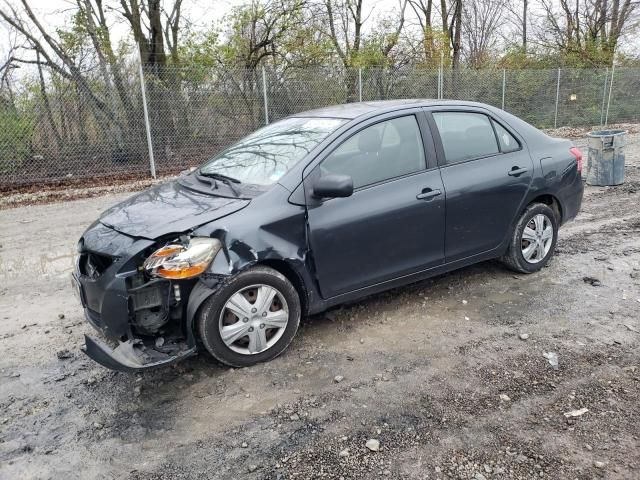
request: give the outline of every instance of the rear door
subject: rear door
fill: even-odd
[[[355,187],[353,195],[346,198],[326,199],[320,202],[311,200],[307,203],[309,240],[317,276],[323,298],[329,298],[380,283],[444,263],[444,195],[433,144],[424,114],[419,108],[399,114],[386,115],[382,118],[371,119],[344,135],[305,179],[305,191],[310,192],[313,179],[328,173],[351,175]],[[429,138],[423,139],[424,132]]]
[[[521,208],[533,177],[533,164],[523,140],[483,109],[460,109],[432,110],[429,119],[438,153],[438,159],[446,196],[445,258],[447,263],[473,256],[498,248],[506,238],[515,217]]]

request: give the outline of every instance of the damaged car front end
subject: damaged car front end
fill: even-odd
[[[185,180],[162,185],[137,195],[108,211],[84,233],[78,244],[78,253],[72,282],[84,309],[85,316],[89,323],[103,334],[105,340],[87,335],[85,341],[85,353],[99,363],[114,370],[131,371],[171,364],[196,353],[197,347],[195,337],[188,321],[188,306],[191,292],[221,249],[221,241],[213,238],[199,238],[188,233],[192,228],[245,207],[249,203],[248,199],[209,195],[196,189],[189,189]],[[172,208],[163,208],[170,200]]]
[[[282,217],[282,209],[273,212],[273,218],[265,210],[245,199],[216,210],[217,197],[209,197],[207,213],[212,217],[224,217],[200,225],[202,219],[191,218],[193,227],[178,235],[158,230],[159,237],[155,239],[141,237],[140,223],[128,224],[118,222],[108,213],[86,231],[79,242],[75,271],[72,275],[72,283],[80,299],[87,321],[100,332],[103,338],[86,335],[84,352],[92,359],[110,369],[129,372],[172,364],[197,353],[198,348],[196,319],[201,306],[225,281],[257,264],[295,266],[295,276],[305,276],[306,253],[304,249],[304,208],[289,203]],[[157,189],[152,195],[162,197],[170,189],[174,201],[182,195],[192,196],[193,192],[179,184],[168,184]],[[263,195],[277,203],[285,202],[290,193],[281,186]],[[140,200],[134,197],[129,205],[118,209],[118,214],[125,211],[131,218],[137,208],[153,208],[148,205],[137,205]],[[229,211],[236,211],[245,208],[243,216],[228,215]]]
[[[73,283],[84,309],[86,318],[92,326],[103,333],[107,341],[85,335],[85,352],[93,359],[108,368],[123,371],[139,370],[173,363],[196,353],[196,343],[192,332],[185,329],[186,301],[195,282],[187,276],[193,268],[202,269],[202,263],[210,261],[208,257],[214,255],[220,248],[219,242],[214,242],[200,265],[184,268],[180,271],[177,263],[195,241],[198,254],[202,255],[202,247],[197,245],[197,239],[182,239],[156,250],[154,241],[129,237],[98,222],[85,234],[79,245],[79,253],[73,278]]]

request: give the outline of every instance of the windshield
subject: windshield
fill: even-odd
[[[200,170],[202,175],[220,174],[230,177],[244,183],[267,185],[277,182],[287,171],[307,154],[319,143],[347,120],[328,118],[287,118],[256,131],[225,150],[203,165]]]

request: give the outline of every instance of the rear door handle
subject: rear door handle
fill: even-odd
[[[526,172],[527,172],[528,169],[526,168],[520,168],[516,166],[514,166],[508,173],[509,176],[513,176],[516,177]]]
[[[441,190],[437,189],[433,190],[429,188],[425,188],[416,197],[416,199],[423,200],[429,200],[437,196],[441,195]]]

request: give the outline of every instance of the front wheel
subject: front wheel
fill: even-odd
[[[275,270],[267,267],[253,267],[233,277],[203,304],[198,315],[198,325],[201,341],[212,356],[221,363],[235,367],[244,367],[271,360],[284,351],[291,342],[297,331],[301,315],[300,299],[293,285],[281,274]]]
[[[553,254],[557,239],[558,224],[555,213],[547,204],[535,203],[528,206],[522,214],[516,225],[506,254],[502,259],[507,266],[520,273],[532,273],[538,271],[546,265]]]

